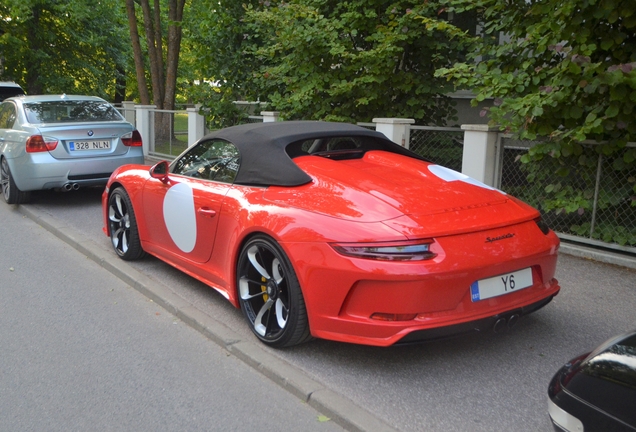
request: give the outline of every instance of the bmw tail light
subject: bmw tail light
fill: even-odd
[[[55,149],[58,143],[57,139],[46,137],[41,136],[43,135],[32,135],[27,139],[26,144],[26,151],[29,153],[43,152],[47,151],[51,151]]]
[[[121,139],[123,143],[125,146],[134,147],[141,147],[142,145],[142,139],[140,133],[136,130],[133,131],[122,136]]]
[[[544,235],[547,235],[550,231],[550,229],[547,223],[540,217],[536,219],[535,218],[535,222]]]
[[[338,252],[343,255],[353,257],[377,260],[394,261],[415,261],[426,260],[434,258],[437,254],[430,251],[430,246],[434,241],[430,239],[424,240],[400,242],[357,243],[335,243],[330,245]]]

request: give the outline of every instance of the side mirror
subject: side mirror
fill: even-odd
[[[151,167],[149,173],[152,178],[158,179],[164,183],[168,181],[168,176],[169,166],[166,161],[161,161]]]

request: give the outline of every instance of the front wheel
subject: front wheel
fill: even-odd
[[[137,260],[145,255],[140,242],[137,225],[132,203],[126,191],[122,188],[118,186],[111,194],[108,201],[108,210],[109,228],[111,240],[114,249],[118,256],[125,260]]]
[[[247,242],[240,254],[237,267],[237,283],[241,308],[254,334],[265,344],[274,347],[286,347],[296,345],[311,340],[306,309],[300,286],[291,263],[280,246],[268,237],[259,235]]]
[[[2,158],[0,165],[0,186],[4,200],[9,204],[19,204],[28,202],[30,198],[30,192],[22,192],[16,185],[12,175],[6,158]]]

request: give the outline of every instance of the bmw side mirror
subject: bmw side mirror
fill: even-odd
[[[161,161],[156,164],[150,168],[150,174],[152,178],[158,179],[163,182],[167,182],[168,178],[169,164],[165,161]]]

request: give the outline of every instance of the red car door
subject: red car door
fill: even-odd
[[[176,255],[185,259],[201,263],[207,261],[210,257],[214,243],[218,221],[224,197],[231,185],[181,176],[171,175],[166,183],[154,178],[147,181],[143,193],[143,210],[148,228],[148,242],[170,254]]]
[[[148,243],[160,253],[164,253],[199,263],[208,261],[212,252],[219,218],[224,199],[232,184],[239,167],[239,156],[238,151],[233,144],[222,140],[201,141],[171,165],[170,173],[164,178],[150,178],[143,187],[143,213],[148,231],[142,240]]]

